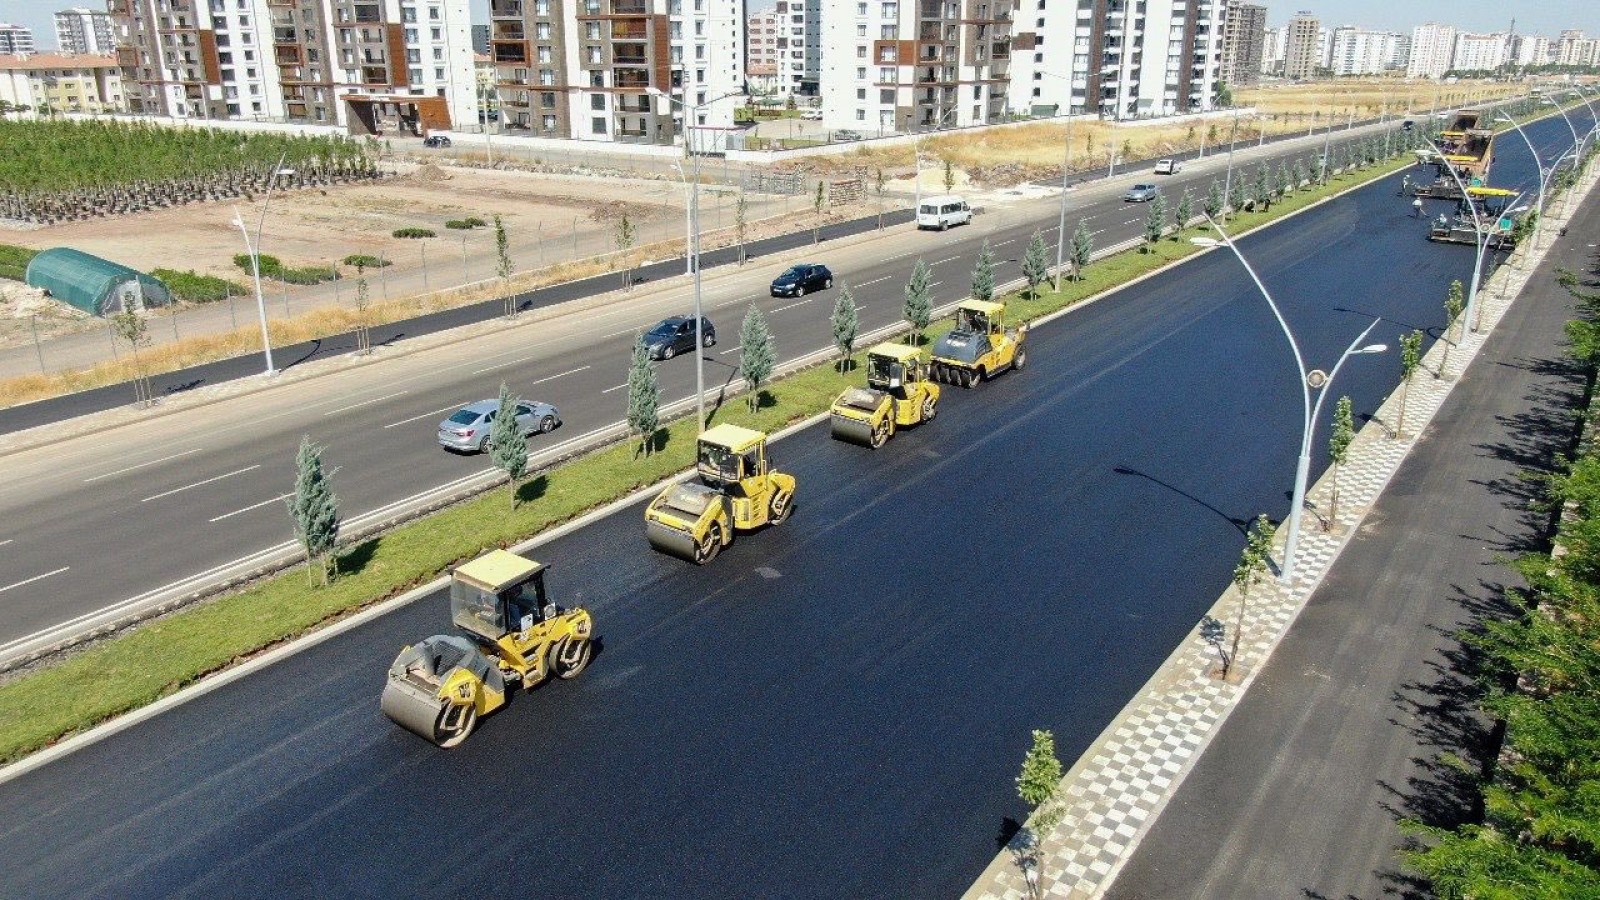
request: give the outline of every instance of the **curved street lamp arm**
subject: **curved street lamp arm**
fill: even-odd
[[[1319,392],[1312,413],[1312,419],[1314,423],[1320,416],[1320,411],[1323,401],[1330,391],[1328,390],[1345,362],[1356,353],[1357,348],[1363,343],[1370,332],[1382,321],[1382,317],[1376,317],[1351,343],[1339,358],[1330,372],[1324,386]],[[1309,452],[1309,444],[1312,437],[1312,431],[1307,431],[1305,438],[1306,443],[1305,450]]]
[[[1204,218],[1220,236],[1223,243],[1230,249],[1249,275],[1269,306],[1290,345],[1297,369],[1297,379],[1302,391],[1305,410],[1305,419],[1308,424],[1311,416],[1311,405],[1309,389],[1306,383],[1306,368],[1298,343],[1275,302],[1255,271],[1228,235],[1208,214],[1203,212]]]

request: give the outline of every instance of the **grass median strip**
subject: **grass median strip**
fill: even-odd
[[[489,548],[511,545],[687,467],[692,459],[694,423],[691,415],[663,428],[655,454],[636,457],[632,441],[610,446],[533,476],[520,485],[518,508],[508,512],[503,488],[341,550],[339,576],[329,587],[309,588],[301,572],[291,571],[137,628],[0,684],[0,762],[11,762],[60,739],[165,696],[210,673],[428,580]],[[1200,250],[1186,239],[1201,232],[1191,228],[1141,251],[1133,249],[1092,263],[1081,281],[1064,281],[1060,293],[1042,289],[1038,297],[1007,296],[1012,321],[1037,318],[1123,284]],[[860,368],[843,374],[825,363],[788,376],[763,389],[763,401],[753,413],[743,401],[725,401],[716,408],[712,419],[772,431],[826,409],[845,386],[861,381]],[[1244,213],[1232,219],[1234,233],[1264,224],[1383,171],[1397,171],[1402,164],[1385,162],[1291,195],[1266,212]],[[931,341],[950,326],[944,322],[928,334]],[[642,522],[638,553],[647,553]]]

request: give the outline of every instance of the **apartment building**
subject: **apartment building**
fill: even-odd
[[[469,0],[205,0],[109,0],[130,108],[138,112],[189,118],[279,119],[341,126],[356,134],[420,134],[478,120],[478,99],[471,47]]]
[[[820,92],[820,76],[822,61],[822,0],[777,0],[773,12],[776,31],[775,38],[776,57],[773,61],[776,66],[780,93],[814,96]]]
[[[1453,58],[1456,34],[1454,27],[1435,23],[1425,23],[1412,30],[1410,53],[1406,72],[1408,77],[1440,78],[1450,69]]]
[[[1174,114],[1212,107],[1221,75],[1224,50],[1223,0],[1199,0],[1193,3],[1143,3],[1120,0],[1030,0],[1018,13],[1011,65],[1011,109],[1016,112],[1089,112],[1113,119]]]
[[[758,66],[773,66],[778,62],[777,41],[779,28],[777,15],[774,10],[767,10],[750,16],[747,21],[746,30],[746,66],[748,70]]]
[[[1331,68],[1335,75],[1346,76],[1381,74],[1404,66],[1403,48],[1410,40],[1401,34],[1365,29],[1353,26],[1341,26],[1333,30]]]
[[[1288,21],[1283,76],[1290,79],[1305,79],[1313,77],[1324,64],[1325,45],[1318,39],[1323,31],[1317,18],[1309,12],[1301,11]]]
[[[1510,60],[1513,65],[1526,67],[1541,66],[1551,63],[1553,56],[1553,43],[1548,37],[1518,35],[1513,37],[1511,43]]]
[[[1587,38],[1582,30],[1567,30],[1561,32],[1557,40],[1554,56],[1556,64],[1567,66],[1587,66],[1600,64],[1600,40]]]
[[[0,23],[0,54],[19,55],[36,52],[36,43],[31,29],[25,26],[4,23]]]
[[[615,142],[667,144],[687,140],[695,149],[718,150],[733,125],[733,110],[743,103],[746,18],[741,0],[570,0],[490,0],[491,54],[495,61],[504,128],[536,136]]]
[[[1263,64],[1267,26],[1267,9],[1263,4],[1233,3],[1225,8],[1222,38],[1222,63],[1219,77],[1225,83],[1231,85],[1247,85],[1259,81]]]
[[[1510,46],[1508,35],[1499,33],[1479,34],[1462,32],[1457,34],[1450,69],[1457,72],[1473,72],[1494,71],[1508,63]]]
[[[1281,75],[1286,61],[1288,26],[1285,25],[1267,29],[1264,39],[1261,73],[1265,75]]]
[[[44,107],[60,112],[106,113],[123,111],[125,107],[119,67],[115,56],[107,54],[53,54],[47,53],[22,56],[0,55],[0,100],[15,106],[36,109]]]
[[[822,47],[820,90],[824,120],[829,127],[888,133],[935,130],[996,122],[1007,109],[1013,9],[1012,0],[824,0],[821,11]]]
[[[54,27],[60,52],[66,54],[115,54],[115,40],[110,14],[102,10],[91,10],[87,8],[77,7],[54,13]]]

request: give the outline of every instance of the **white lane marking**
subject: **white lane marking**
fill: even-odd
[[[601,335],[602,338],[609,338],[619,336],[624,334],[641,332],[645,329],[641,327],[631,327]],[[487,370],[478,370],[482,372]]]
[[[278,496],[210,519],[209,523],[215,523],[243,513],[251,511],[277,502],[294,495],[290,492]]]
[[[140,502],[147,502],[165,497],[218,481],[223,479],[255,470],[261,468],[260,463],[251,466],[220,475],[142,499]]]
[[[1000,247],[1008,245],[1014,242],[1015,239],[992,243],[990,247]]]
[[[929,288],[937,287],[943,283],[942,281],[935,281],[930,283]]]
[[[0,593],[38,581],[69,570],[71,566],[65,566],[58,569],[20,581],[14,583],[0,588]]]
[[[84,483],[89,483],[122,474],[142,468],[179,458],[193,453],[200,452],[201,448],[195,448],[158,459],[145,462],[114,471],[94,476],[84,479]]]
[[[774,313],[810,303],[813,300],[818,298],[815,294],[811,298],[775,308],[770,311]]]
[[[386,400],[401,396],[408,393],[405,389],[391,394],[359,402],[324,412],[323,416],[329,416]]]
[[[876,279],[857,285],[857,287],[865,287],[888,280],[889,280],[890,276],[883,276]]]
[[[960,258],[957,256],[953,256],[948,258],[935,261],[932,265],[939,265],[955,261]]]
[[[457,403],[435,411],[428,412],[409,418],[382,426],[386,429],[392,428],[409,423],[439,415],[447,411],[458,410],[465,405]]]
[[[739,352],[741,348],[736,346],[723,351],[720,351],[720,355],[726,355],[732,353]]]
[[[623,389],[627,387],[627,382],[610,388],[604,389],[600,392],[603,394],[608,394]]]
[[[0,546],[4,546],[12,543],[15,539],[7,539],[3,540],[0,540]]]

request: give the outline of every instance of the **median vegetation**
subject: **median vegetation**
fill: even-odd
[[[638,454],[638,441],[626,440],[528,478],[517,487],[517,504],[508,512],[504,496],[486,495],[337,551],[337,578],[325,587],[308,587],[303,575],[290,572],[132,630],[0,685],[0,761],[13,761],[63,737],[150,702],[240,660],[420,584],[490,548],[509,546],[688,467],[692,460],[695,429],[691,416],[666,425],[651,443],[654,453]],[[1088,263],[1053,291],[1048,280],[1004,297],[1011,322],[1037,318],[1084,301],[1200,250],[1187,239],[1202,232],[1177,228],[1140,252],[1126,252]],[[839,392],[862,376],[848,367],[818,365],[765,385],[755,406],[723,398],[713,407],[712,420],[772,431],[826,410]],[[1401,164],[1387,159],[1334,178],[1329,185],[1300,188],[1274,200],[1269,211],[1244,212],[1230,218],[1230,230],[1236,234],[1285,215],[1367,178],[1397,170]],[[951,323],[933,322],[922,340],[935,340]],[[649,553],[642,534],[636,552]]]

